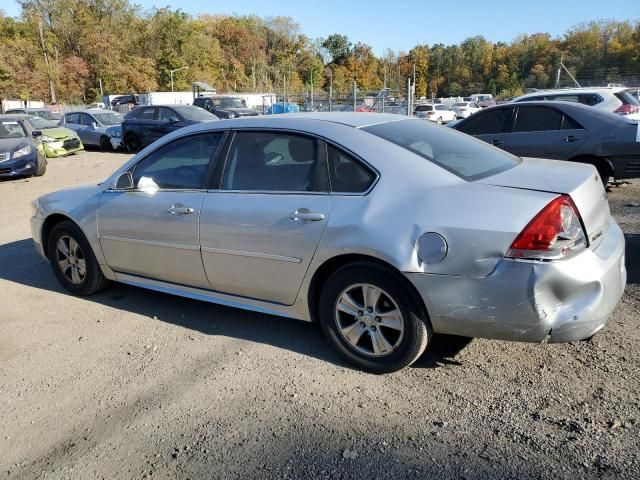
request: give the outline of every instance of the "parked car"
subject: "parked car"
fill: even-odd
[[[593,166],[576,163],[521,159],[455,131],[403,116],[362,113],[307,113],[273,117],[266,116],[197,124],[169,134],[133,158],[101,183],[44,195],[33,203],[32,233],[37,250],[48,259],[59,282],[75,295],[88,295],[106,287],[110,280],[206,301],[309,321],[319,321],[330,343],[350,362],[377,373],[399,370],[419,358],[435,333],[534,342],[565,342],[589,338],[602,328],[622,295],[626,281],[624,235],[610,213],[606,195]]]
[[[50,109],[42,108],[14,108],[12,109],[8,109],[4,114],[23,114],[36,116],[53,122],[57,122],[60,118],[60,115]]]
[[[481,110],[481,107],[477,104],[473,102],[457,102],[452,105],[451,110],[456,114],[456,118],[460,119],[469,117],[471,115]]]
[[[630,119],[640,120],[640,104],[637,99],[624,87],[586,87],[584,88],[577,88],[546,90],[540,90],[523,95],[514,99],[513,102],[538,101],[561,101],[577,103],[590,106],[600,110],[619,114],[625,116]]]
[[[446,104],[419,104],[414,107],[414,116],[418,118],[432,121],[441,124],[447,123],[456,119],[456,113],[450,109]]]
[[[217,95],[215,96],[206,96],[194,98],[193,105],[203,108],[221,119],[226,119],[249,116],[257,116],[260,112],[254,109],[248,108],[245,101],[238,97]]]
[[[19,120],[18,115],[0,115],[0,179],[30,176],[42,176],[46,172],[47,162],[43,152],[39,149],[34,137],[35,136],[29,135]],[[36,138],[40,133],[39,131],[35,134]]]
[[[496,105],[496,102],[492,94],[475,94],[470,97],[473,102],[478,104],[482,108],[484,108]]]
[[[116,112],[105,110],[88,109],[66,112],[59,124],[63,125],[77,133],[84,144],[100,147],[103,150],[108,151],[114,149],[118,149],[122,147],[122,129],[121,125],[124,120],[123,116]]]
[[[217,116],[199,107],[187,105],[158,105],[154,106],[140,106],[125,115],[122,125],[122,136],[125,147],[131,152],[136,152],[154,142],[167,134],[186,126],[208,121],[218,120]]]
[[[38,144],[47,158],[66,156],[85,149],[75,131],[62,127],[40,117],[29,115],[20,114],[14,116],[25,130],[28,136],[35,137]],[[33,135],[37,130],[40,134]]]
[[[575,103],[550,101],[548,102],[521,102],[497,106],[482,111],[465,120],[461,121],[451,128],[471,135],[520,157],[534,157],[587,163],[595,166],[604,185],[612,177],[619,179],[640,177],[640,142],[638,142],[638,123],[621,116]]]

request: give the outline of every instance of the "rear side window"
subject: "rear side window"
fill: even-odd
[[[71,114],[67,114],[66,117],[66,123],[75,124],[80,124],[80,113],[73,113]]]
[[[329,175],[332,193],[363,193],[367,191],[375,179],[375,175],[371,170],[349,155],[331,145],[328,145]]]
[[[203,134],[180,138],[163,146],[151,153],[134,166],[133,173],[134,185],[141,189],[186,189],[191,190],[204,188],[208,167],[211,159],[217,150],[222,134],[217,132]]]
[[[562,127],[563,130],[568,130],[583,129],[582,125],[581,125],[570,117],[566,115],[564,115],[564,117]]]
[[[562,125],[562,119],[563,115],[559,112],[553,109],[544,107],[519,107],[517,115],[514,130],[514,132],[530,132],[545,131],[560,130]]]
[[[511,118],[511,108],[501,108],[479,113],[477,113],[470,117],[468,121],[464,123],[460,126],[459,130],[470,135],[475,135],[496,134],[504,132],[507,127],[509,119]]]
[[[138,119],[145,120],[153,120],[155,117],[155,108],[151,108],[147,107],[147,108],[142,109],[140,113],[137,116]]]
[[[476,139],[461,134],[453,129],[440,128],[427,122],[416,119],[382,123],[366,127],[361,129],[397,145],[421,157],[466,180],[470,181],[492,175],[511,168],[521,162],[518,158]]]

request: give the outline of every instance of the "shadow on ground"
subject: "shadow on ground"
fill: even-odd
[[[312,357],[344,367],[349,367],[328,345],[318,325],[203,302],[120,284],[114,284],[110,288],[84,299],[109,307],[149,317],[208,335],[220,335],[270,345]],[[0,245],[0,279],[31,287],[67,295],[54,276],[48,263],[36,253],[31,238]],[[472,339],[443,335],[434,338],[428,350],[414,365],[420,368],[436,368],[446,365],[461,365],[455,359],[456,354],[466,347]]]

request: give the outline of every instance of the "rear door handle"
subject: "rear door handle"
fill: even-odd
[[[305,208],[301,208],[291,213],[289,216],[290,219],[298,221],[307,221],[312,222],[317,221],[321,221],[325,219],[325,215],[321,213],[317,212],[312,212]]]
[[[578,140],[578,138],[572,135],[570,135],[564,138],[565,142],[574,142]]]
[[[171,207],[167,210],[169,214],[176,215],[185,215],[194,213],[194,209],[190,207],[186,207],[180,204],[176,204]]]
[[[503,144],[505,142],[503,142],[499,140],[495,139],[492,141],[492,145],[494,146],[498,146]]]

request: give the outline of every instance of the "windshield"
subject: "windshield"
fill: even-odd
[[[30,115],[36,116],[47,120],[54,120],[55,118],[52,112],[48,110],[39,110],[35,111],[28,111],[27,113]]]
[[[53,123],[40,117],[34,116],[30,116],[25,119],[33,129],[38,130],[53,128],[58,127]]]
[[[216,108],[247,108],[242,99],[237,98],[230,97],[226,98],[212,99]]]
[[[217,120],[217,117],[206,110],[198,107],[186,106],[178,107],[172,106],[181,116],[188,120],[192,121],[201,122],[213,120]]]
[[[119,125],[124,121],[123,117],[119,113],[113,112],[102,112],[100,113],[94,113],[93,116],[103,125],[109,126],[114,125]]]
[[[498,149],[492,147],[481,141],[451,129],[438,127],[417,119],[381,123],[363,128],[363,130],[402,147],[438,165],[448,171],[468,181],[492,175],[508,169],[518,164],[520,159]]]
[[[0,123],[0,139],[21,138],[26,136],[24,130],[19,124],[17,120],[2,120]]]

